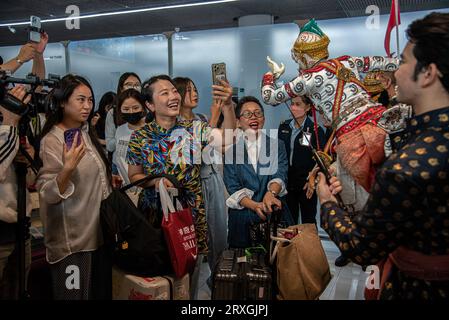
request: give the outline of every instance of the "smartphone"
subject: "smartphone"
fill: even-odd
[[[227,81],[226,72],[226,64],[224,63],[216,63],[212,64],[212,81],[214,85],[221,85],[220,79],[221,80]]]
[[[71,128],[73,129],[69,129],[64,132],[64,137],[65,143],[68,149],[70,149],[71,148],[75,138],[75,134],[78,133],[78,138],[76,144],[76,146],[79,146],[81,143],[81,129],[79,128]]]
[[[41,20],[39,17],[35,16],[31,16],[30,19],[29,37],[29,41],[37,43],[39,43],[41,38],[41,33],[40,35],[41,27]]]

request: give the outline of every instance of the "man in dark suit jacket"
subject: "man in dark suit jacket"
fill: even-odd
[[[292,98],[291,110],[295,119],[288,119],[280,124],[278,134],[278,138],[284,142],[287,153],[289,165],[288,170],[287,199],[287,203],[295,223],[298,223],[299,213],[299,208],[301,208],[301,223],[316,223],[317,198],[315,192],[309,200],[306,195],[306,190],[303,189],[307,181],[308,174],[313,168],[315,164],[311,150],[308,144],[311,143],[314,148],[317,149],[317,139],[314,128],[314,123],[307,115],[313,106],[311,100],[304,96]],[[326,142],[324,131],[322,128],[318,126],[318,140],[321,150]]]

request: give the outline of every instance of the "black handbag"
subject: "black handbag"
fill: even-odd
[[[161,177],[166,177],[166,175],[154,175],[146,177],[117,190],[112,191],[108,198],[102,201],[100,209],[100,223],[103,234],[104,244],[110,251],[112,262],[124,271],[131,274],[148,277],[166,274],[170,274],[172,270],[170,259],[163,234],[161,229],[154,226],[147,221],[142,213],[134,204],[125,191],[135,186],[138,186],[150,180]]]

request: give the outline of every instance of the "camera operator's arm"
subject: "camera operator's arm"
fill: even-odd
[[[34,59],[36,50],[32,43],[28,43],[24,45],[23,45],[20,50],[18,55],[4,64],[0,65],[0,70],[8,70],[12,72],[10,73],[13,73],[25,63],[31,60],[32,59]]]
[[[3,116],[3,120],[0,126],[0,181],[4,181],[6,170],[11,166],[13,161],[17,154],[19,148],[18,125],[21,116],[11,112],[0,105],[0,111]],[[22,101],[26,94],[25,86],[17,86],[8,92],[12,95],[18,99]],[[24,101],[25,104],[29,102],[31,96],[28,96]]]
[[[42,35],[41,33],[41,39],[39,43],[33,44],[36,50],[35,55],[33,61],[32,73],[37,76],[41,79],[44,79],[46,75],[45,69],[45,65],[43,56],[46,46],[48,42],[48,35],[47,33],[43,33]]]

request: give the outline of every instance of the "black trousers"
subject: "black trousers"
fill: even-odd
[[[299,223],[298,219],[299,217],[299,208],[301,208],[301,223],[312,223],[316,224],[317,204],[317,197],[315,191],[311,199],[307,199],[306,195],[306,191],[302,189],[306,181],[305,181],[297,187],[291,187],[291,186],[287,188],[288,193],[287,196],[287,204],[290,210],[292,216],[295,223]]]

